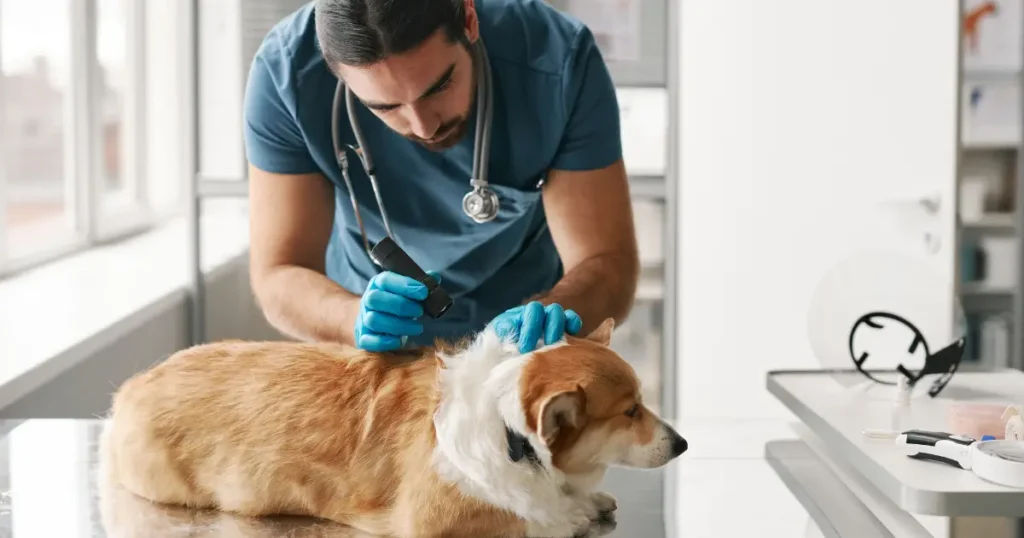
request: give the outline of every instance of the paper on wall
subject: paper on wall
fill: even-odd
[[[1018,143],[1021,133],[1019,120],[1020,102],[1020,85],[1013,81],[976,81],[966,80],[962,96],[962,132],[963,142],[967,145],[1003,144],[1014,145]]]
[[[587,25],[593,34],[600,50],[607,60],[624,62],[640,60],[641,51],[640,38],[640,0],[568,0],[567,11]]]
[[[1022,19],[1022,0],[964,0],[963,5],[963,45],[964,67],[967,71],[978,70],[988,70],[1001,71],[1011,74],[1021,67]]]

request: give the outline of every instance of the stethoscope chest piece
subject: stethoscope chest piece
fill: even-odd
[[[496,218],[499,208],[499,200],[497,194],[485,184],[482,185],[474,181],[473,189],[464,196],[462,203],[463,210],[471,219],[478,223],[483,223],[491,221]]]
[[[477,121],[475,133],[472,172],[470,178],[471,191],[464,195],[462,205],[464,213],[477,223],[488,223],[497,217],[500,207],[499,195],[488,184],[487,177],[493,110],[492,102],[493,96],[491,67],[482,40],[478,39],[472,51],[475,57],[474,66],[479,77],[477,88]],[[394,238],[375,173],[374,162],[359,125],[356,104],[357,100],[343,80],[339,79],[334,94],[331,122],[331,133],[336,159],[349,194],[355,218],[359,226],[365,249],[373,262],[381,265],[373,254],[349,175],[349,159],[343,147],[338,119],[344,105],[356,143],[347,146],[358,157],[371,184],[387,238]]]

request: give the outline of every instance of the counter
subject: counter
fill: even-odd
[[[154,505],[121,490],[101,491],[95,478],[100,420],[66,420],[0,421],[0,538],[163,538],[206,537],[257,538],[364,538],[361,534],[341,526],[305,519],[251,520],[220,513],[198,512]],[[681,429],[690,441],[691,451],[665,468],[652,471],[613,469],[605,481],[606,489],[619,499],[618,528],[608,536],[649,538],[738,536],[825,537],[798,496],[764,456],[769,441],[793,436],[786,424],[708,421],[681,424]],[[794,459],[810,463],[805,454],[792,453]]]

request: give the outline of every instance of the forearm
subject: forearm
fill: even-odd
[[[349,292],[319,272],[300,266],[286,265],[269,269],[253,281],[258,283],[254,288],[257,299],[268,321],[280,331],[300,340],[309,341],[328,341],[354,345],[353,331],[358,308],[359,297]]]
[[[570,269],[549,292],[530,299],[539,301],[545,305],[556,303],[567,309],[572,309],[580,316],[583,324],[580,334],[588,334],[595,329],[607,318],[613,318],[617,326],[623,323],[631,310],[639,276],[639,264],[636,256],[606,254],[587,259]]]

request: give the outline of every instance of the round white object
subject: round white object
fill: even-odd
[[[1006,486],[1018,488],[1024,488],[1024,442],[1009,440],[993,440],[974,443],[971,455],[971,468],[979,477],[990,482]]]

